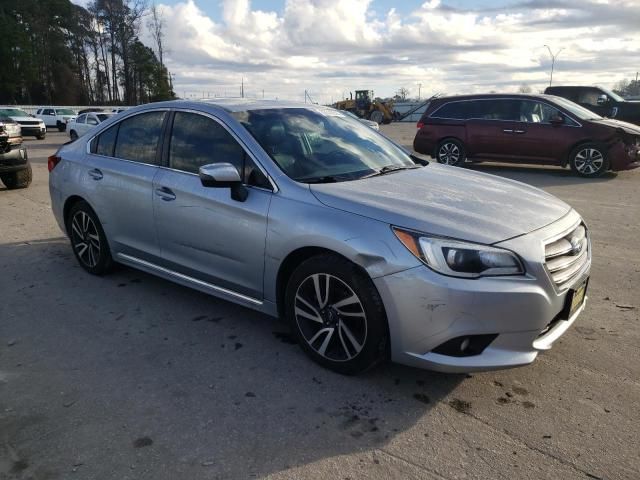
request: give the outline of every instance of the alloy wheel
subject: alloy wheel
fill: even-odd
[[[451,142],[443,143],[438,152],[438,162],[449,165],[453,165],[457,164],[460,158],[460,150],[457,144]]]
[[[72,219],[71,227],[72,245],[77,254],[78,258],[89,268],[94,268],[98,263],[100,256],[100,240],[97,227],[92,218],[83,210],[76,212]]]
[[[591,175],[600,171],[603,167],[604,161],[604,157],[599,150],[592,148],[584,148],[575,155],[574,164],[577,171],[582,174],[587,175]]]
[[[294,309],[297,326],[307,344],[318,354],[332,361],[340,362],[350,360],[357,356],[364,347],[367,337],[367,320],[363,305],[356,293],[344,281],[333,275],[322,273],[315,273],[305,278],[300,284],[296,292]]]

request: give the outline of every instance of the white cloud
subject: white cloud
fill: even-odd
[[[635,0],[613,0],[607,4],[584,0],[547,0],[543,2],[526,2],[497,10],[460,10],[447,6],[446,1],[431,0],[417,6],[410,14],[403,16],[394,9],[383,13],[372,11],[371,0],[286,0],[282,13],[253,10],[250,0],[223,0],[221,20],[215,23],[191,0],[170,6],[162,5],[166,23],[167,64],[174,75],[178,95],[237,95],[244,76],[246,94],[270,97],[301,99],[306,88],[317,101],[328,102],[351,90],[367,88],[382,96],[391,95],[402,86],[417,93],[416,83],[422,83],[422,95],[438,91],[451,93],[514,90],[523,82],[537,90],[545,87],[551,62],[544,44],[564,48],[556,63],[554,81],[561,83],[597,83],[609,85],[634,73],[628,70],[640,60],[640,13]]]

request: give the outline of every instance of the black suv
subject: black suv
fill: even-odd
[[[29,163],[26,149],[22,144],[21,126],[10,118],[6,117],[0,117],[0,179],[8,189],[26,188],[31,182],[32,178],[32,171]]]
[[[614,118],[618,120],[640,125],[640,101],[628,101],[613,92],[601,87],[593,86],[551,86],[546,88],[544,94],[554,95],[566,98],[604,117]]]

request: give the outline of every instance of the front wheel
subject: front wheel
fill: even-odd
[[[70,138],[73,142],[74,141],[78,139],[78,137],[77,133],[73,130],[71,130],[70,133]]]
[[[571,153],[569,160],[570,166],[573,171],[579,175],[584,177],[591,178],[597,177],[601,175],[609,169],[609,162],[607,158],[605,148],[597,144],[586,144],[578,147]]]
[[[439,143],[436,149],[436,158],[439,163],[454,166],[459,166],[464,164],[466,160],[466,154],[464,146],[458,139],[445,139]]]
[[[370,120],[375,122],[379,124],[383,123],[384,119],[384,116],[382,112],[378,110],[376,110],[370,113]]]
[[[81,201],[72,206],[66,219],[66,227],[72,246],[76,258],[82,267],[88,272],[95,275],[102,275],[109,272],[112,268],[113,262],[106,236],[97,216],[88,203]]]
[[[16,189],[25,188],[29,186],[32,181],[32,169],[30,164],[28,163],[27,168],[17,171],[9,173],[0,174],[0,180],[5,184],[6,188],[11,190]]]
[[[39,140],[44,140],[46,138],[46,134],[44,133],[36,135],[36,139]]]
[[[305,353],[322,366],[342,374],[352,375],[365,371],[384,359],[387,351],[387,321],[382,301],[371,279],[354,264],[336,255],[319,255],[304,261],[293,273],[288,283],[285,295],[285,313],[291,329]]]
[[[66,124],[61,122],[58,122],[57,124],[57,128],[59,132],[64,132],[66,129]]]

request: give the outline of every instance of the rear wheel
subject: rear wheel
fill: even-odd
[[[66,124],[62,122],[57,122],[57,128],[59,132],[64,132],[66,129]]]
[[[455,166],[459,166],[464,164],[466,160],[466,154],[464,146],[458,139],[443,139],[438,145],[436,149],[436,158],[439,163]]]
[[[580,176],[591,178],[600,176],[609,169],[609,162],[606,156],[606,149],[600,145],[596,144],[585,144],[578,147],[571,153],[569,161],[572,170]]]
[[[112,268],[113,262],[106,236],[97,216],[88,203],[81,201],[72,206],[67,216],[66,222],[66,226],[75,256],[82,267],[88,272],[95,275],[102,275],[109,272]]]
[[[70,139],[74,141],[78,139],[78,137],[77,133],[73,130],[71,130],[70,133]]]
[[[25,188],[29,186],[32,181],[32,169],[29,163],[25,169],[9,173],[0,174],[0,181],[1,179],[7,189],[16,189]]]
[[[325,367],[342,374],[356,374],[366,370],[385,358],[387,341],[387,331],[386,316],[381,298],[371,280],[355,265],[343,258],[333,255],[320,255],[306,260],[293,273],[288,283],[285,296],[285,312],[292,331],[304,351],[315,361]]]

